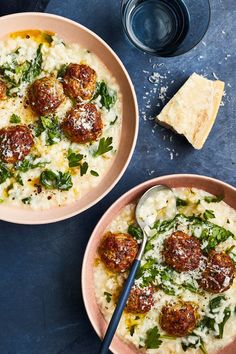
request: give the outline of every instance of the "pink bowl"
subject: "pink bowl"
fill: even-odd
[[[122,176],[126,169],[133,153],[137,138],[138,128],[138,109],[135,91],[130,78],[125,68],[119,58],[107,44],[97,35],[85,27],[73,21],[56,15],[39,13],[20,13],[1,17],[0,20],[0,37],[3,38],[8,34],[12,32],[33,29],[45,30],[55,32],[67,42],[78,43],[83,47],[87,48],[97,55],[107,67],[116,79],[120,87],[123,98],[123,104],[122,127],[120,145],[118,152],[110,169],[103,179],[98,185],[76,202],[65,206],[39,211],[34,211],[26,207],[18,208],[1,204],[0,207],[0,217],[2,220],[24,224],[37,224],[50,223],[68,218],[80,213],[92,206],[100,200],[112,189]]]
[[[89,317],[90,321],[98,335],[102,338],[106,330],[107,325],[101,313],[97,304],[94,290],[93,269],[94,260],[97,255],[97,250],[102,236],[104,232],[113,219],[117,216],[120,210],[128,204],[134,201],[142,195],[146,190],[155,185],[159,184],[163,184],[173,188],[182,187],[193,187],[204,190],[214,195],[224,195],[224,201],[236,210],[236,188],[233,187],[221,181],[205,176],[182,174],[175,174],[156,178],[143,183],[133,188],[118,199],[106,212],[100,220],[94,230],[88,243],[84,257],[82,271],[82,286],[83,298],[87,313]],[[116,335],[113,340],[110,348],[114,354],[124,354],[128,353],[135,354],[141,353],[134,346],[130,345],[123,341]],[[236,341],[219,352],[217,354],[236,354]]]

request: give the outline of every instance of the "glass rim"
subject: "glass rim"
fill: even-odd
[[[187,53],[199,45],[199,44],[203,39],[208,31],[211,22],[212,12],[210,2],[210,0],[204,0],[207,2],[208,8],[208,18],[205,32],[203,34],[190,48],[182,52],[178,53],[175,54],[174,52],[169,54],[165,54],[154,50],[152,51],[147,49],[147,50],[137,44],[131,37],[126,28],[126,23],[125,25],[124,17],[122,11],[122,7],[124,6],[124,2],[129,2],[131,0],[121,0],[120,6],[120,10],[122,17],[122,26],[129,41],[132,45],[144,53],[148,54],[152,56],[160,57],[165,58],[178,57]]]

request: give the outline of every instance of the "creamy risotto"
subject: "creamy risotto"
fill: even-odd
[[[215,197],[199,189],[179,188],[174,190],[177,197],[177,213],[174,218],[155,222],[151,229],[150,236],[138,273],[118,329],[118,334],[124,339],[138,348],[140,353],[161,354],[194,353],[215,354],[218,350],[231,342],[235,336],[236,320],[236,282],[234,278],[236,258],[236,212],[223,201],[221,197]],[[135,222],[134,212],[135,204],[126,205],[112,222],[103,236],[94,266],[94,279],[97,302],[107,322],[111,317],[124,282],[128,275],[128,271],[137,251],[136,243],[140,243],[142,232]],[[148,211],[143,210],[143,215],[149,215]]]
[[[100,182],[111,166],[119,145],[122,115],[121,95],[117,82],[106,67],[97,56],[85,48],[81,48],[78,43],[70,44],[66,43],[54,34],[35,30],[15,33],[0,42],[0,202],[25,207],[30,207],[36,209],[44,209],[70,203],[77,200]]]

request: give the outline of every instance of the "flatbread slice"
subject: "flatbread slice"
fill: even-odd
[[[184,135],[193,146],[196,149],[201,149],[205,143],[215,121],[219,108],[224,91],[224,82],[218,80],[216,81],[209,80],[195,73],[194,72],[175,95],[167,104],[156,118],[159,123],[172,129],[178,133]]]

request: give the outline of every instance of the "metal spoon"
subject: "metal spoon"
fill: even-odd
[[[127,279],[119,299],[115,310],[109,324],[104,338],[99,351],[99,354],[106,354],[109,348],[111,342],[115,333],[121,317],[135,279],[135,276],[140,264],[145,248],[146,244],[148,240],[148,235],[146,231],[146,224],[140,213],[142,207],[149,198],[154,196],[157,197],[157,194],[161,191],[167,190],[172,192],[175,202],[175,206],[173,212],[173,218],[176,214],[176,198],[173,192],[169,187],[162,185],[156,185],[145,192],[140,199],[136,207],[135,216],[136,216],[136,220],[143,232],[143,237],[141,245],[138,253],[134,261]]]

